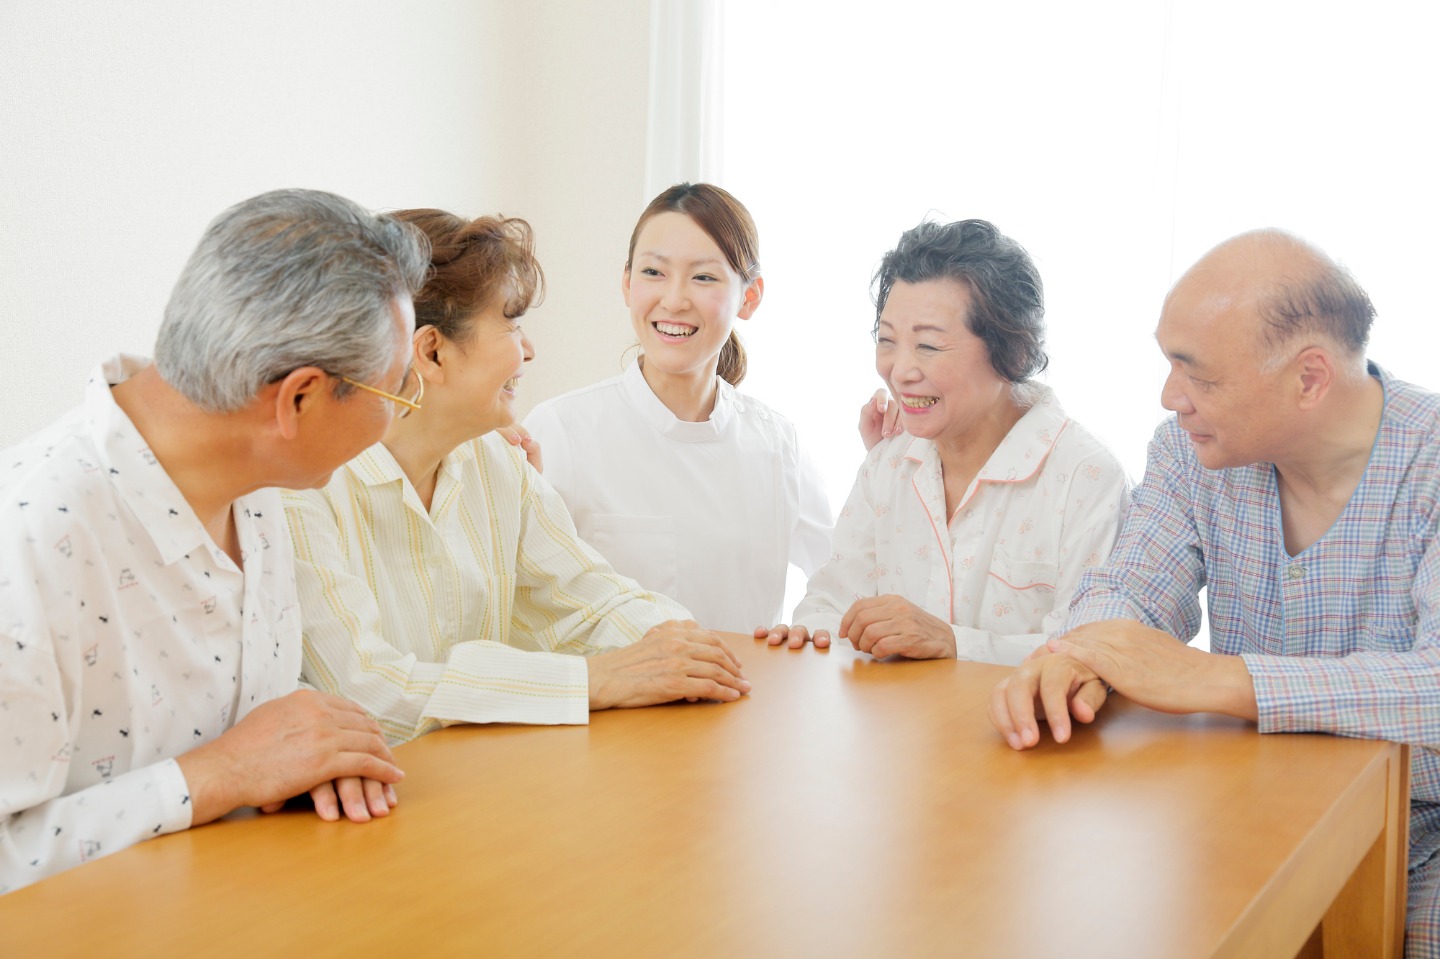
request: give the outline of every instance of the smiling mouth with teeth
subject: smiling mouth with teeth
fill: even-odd
[[[902,405],[908,408],[915,409],[923,409],[931,407],[938,401],[938,397],[928,396],[930,397],[906,397],[902,398]]]
[[[517,390],[517,382],[519,377],[517,376],[509,379],[502,384],[502,390],[509,394],[515,395]]]
[[[661,321],[657,321],[651,325],[659,332],[668,336],[687,337],[697,332],[696,328],[682,325],[669,323]]]

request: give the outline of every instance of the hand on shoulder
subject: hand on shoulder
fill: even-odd
[[[518,425],[500,428],[495,431],[510,444],[517,447],[523,451],[530,465],[537,472],[543,473],[543,465],[540,442],[523,427]]]
[[[861,438],[868,452],[884,439],[900,434],[905,431],[899,422],[900,409],[899,404],[891,402],[888,391],[882,388],[878,390],[866,404],[861,408],[858,427]]]

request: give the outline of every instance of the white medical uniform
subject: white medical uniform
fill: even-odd
[[[828,559],[833,516],[818,471],[800,445],[790,421],[720,380],[716,405],[707,422],[679,421],[651,390],[636,362],[619,376],[541,403],[523,424],[541,442],[545,477],[564,498],[581,536],[623,574],[689,608],[701,625],[714,629],[745,632],[782,621],[787,567],[792,562],[809,576]]]

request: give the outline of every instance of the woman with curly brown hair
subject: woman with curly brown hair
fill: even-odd
[[[694,625],[684,607],[621,576],[579,538],[561,499],[498,430],[514,425],[516,384],[534,352],[519,319],[542,294],[543,279],[528,224],[516,218],[490,217],[469,220],[438,210],[405,210],[393,215],[425,232],[432,245],[432,270],[416,300],[412,371],[402,394],[390,397],[400,409],[384,439],[339,470],[323,490],[286,494],[286,509],[297,559],[307,682],[357,701],[378,719],[391,741],[402,741],[455,722],[584,723],[591,709],[647,705],[681,698],[734,700],[748,690],[733,656],[715,635]]]

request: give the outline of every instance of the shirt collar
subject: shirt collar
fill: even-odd
[[[393,454],[381,441],[365,450],[343,467],[360,483],[366,487],[377,488],[394,485],[400,494],[403,503],[418,515],[431,517],[432,510],[427,510]],[[439,477],[431,504],[440,504],[432,511],[436,517],[443,513],[453,499],[452,493],[462,484],[465,464],[477,459],[477,449],[481,438],[460,444],[442,459],[439,469]]]
[[[992,453],[971,484],[972,492],[977,482],[1021,482],[1035,474],[1043,464],[1069,421],[1051,389],[1037,384],[1030,387],[1035,391],[1036,401],[1015,424]],[[938,466],[938,453],[933,441],[918,438],[911,441],[905,452],[906,459],[921,463],[933,458]]]
[[[380,441],[362,452],[348,463],[345,468],[352,472],[360,483],[368,487],[377,487],[404,481],[405,475],[394,456]]]
[[[744,412],[734,387],[717,377],[717,394],[715,406],[708,420],[696,423],[679,420],[656,395],[645,380],[638,360],[628,367],[622,377],[622,389],[630,404],[652,428],[667,438],[691,443],[714,442],[722,438],[737,412]]]
[[[1005,436],[977,475],[977,479],[989,482],[1021,482],[1034,475],[1042,466],[1069,421],[1050,388],[1036,385],[1037,397],[1035,402]]]
[[[111,389],[151,364],[148,358],[126,354],[118,354],[95,368],[87,384],[83,404],[99,459],[99,465],[80,463],[83,469],[95,468],[107,471],[109,480],[151,538],[163,561],[167,565],[202,547],[209,548],[214,544],[191,507],[127,415],[115,402]]]
[[[377,487],[409,479],[389,449],[381,442],[377,442],[350,461],[347,466],[364,486]],[[439,470],[443,474],[459,477],[465,463],[475,459],[478,439],[460,444],[442,459]]]

